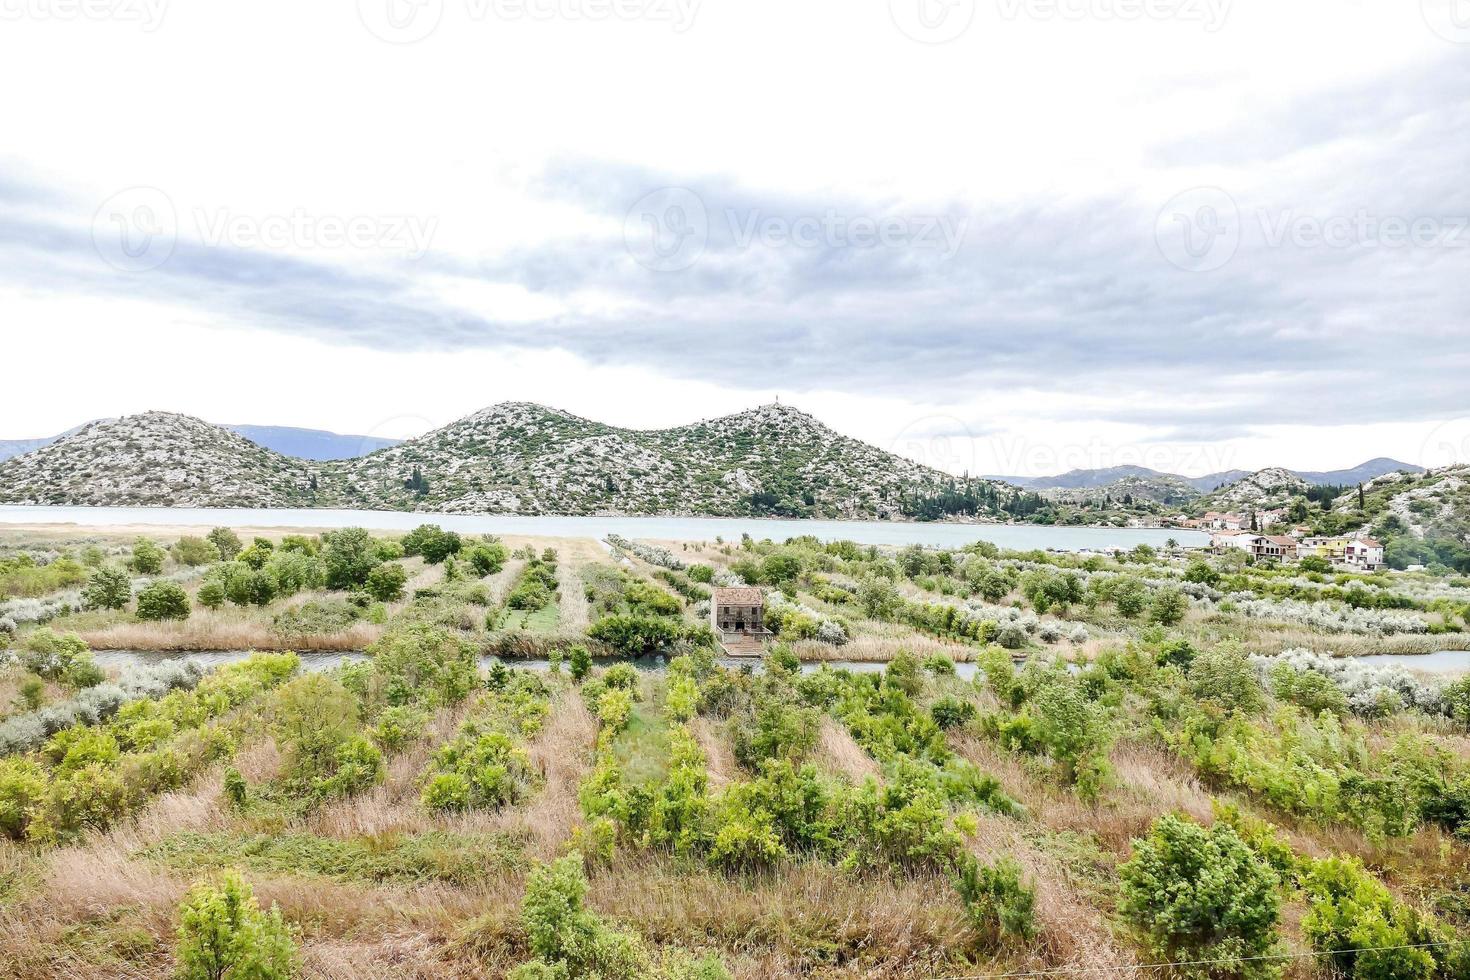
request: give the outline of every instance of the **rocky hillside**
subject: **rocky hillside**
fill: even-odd
[[[804,413],[786,406],[768,405],[715,420],[664,430],[619,429],[532,403],[513,402],[496,405],[396,447],[336,466],[332,471],[332,488],[357,505],[450,511],[585,514],[696,514],[726,516],[762,513],[826,517],[896,517],[905,494],[938,490],[949,481],[945,475],[839,434]]]
[[[1049,500],[1077,504],[1133,506],[1148,503],[1161,504],[1166,508],[1182,506],[1199,497],[1200,493],[1180,477],[1147,471],[1153,475],[1133,474],[1125,475],[1103,485],[1074,488],[1044,488],[1037,491]]]
[[[534,514],[785,515],[819,517],[897,517],[912,513],[917,501],[953,490],[951,477],[837,433],[797,409],[773,405],[674,429],[645,431],[616,428],[531,403],[514,402],[494,406],[408,442],[355,459],[312,463],[279,455],[222,428],[186,416],[156,412],[93,424],[48,446],[0,463],[0,502],[96,505],[305,506]],[[981,516],[994,512],[998,488],[972,480],[969,489],[982,497]]]
[[[1305,494],[1311,485],[1301,477],[1290,471],[1279,467],[1271,467],[1250,474],[1233,483],[1226,485],[1196,504],[1196,509],[1239,510],[1243,509],[1281,506],[1290,502],[1293,497]]]
[[[1393,473],[1378,477],[1363,485],[1363,506],[1360,512],[1357,493],[1346,493],[1334,502],[1334,511],[1347,515],[1357,513],[1372,526],[1380,529],[1386,524],[1388,529],[1405,531],[1421,538],[1434,529],[1461,529],[1470,519],[1470,463],[1415,474]]]
[[[148,413],[92,423],[48,445],[0,463],[0,502],[21,504],[249,507],[310,506],[312,476],[306,464],[263,448],[234,433],[189,416],[163,412]]]

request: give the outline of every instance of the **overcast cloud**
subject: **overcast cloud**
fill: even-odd
[[[528,397],[621,424],[672,425],[783,395],[842,430],[958,470],[1112,464],[1131,453],[1182,471],[1282,463],[1317,469],[1388,453],[1418,463],[1429,434],[1470,413],[1463,380],[1470,365],[1470,46],[1437,34],[1416,3],[1255,7],[1234,7],[1214,32],[1188,22],[1118,22],[1083,3],[1069,21],[980,5],[968,30],[940,45],[906,35],[902,1],[794,12],[774,3],[702,4],[682,33],[661,22],[485,22],[447,1],[439,30],[411,44],[385,44],[359,21],[276,5],[166,8],[153,31],[125,22],[56,22],[30,9],[0,34],[0,81],[27,96],[0,108],[0,322],[17,355],[63,365],[131,345],[137,361],[87,366],[91,383],[67,392],[66,373],[7,372],[0,437],[33,437],[97,416],[161,406],[224,421],[311,425],[408,435],[505,396]],[[261,362],[320,358],[263,406],[253,384],[169,385],[169,376],[227,367],[243,336]],[[399,370],[410,361],[431,371],[520,364],[513,382],[497,370],[458,382],[454,398]],[[350,31],[342,63],[324,66],[317,45]],[[53,87],[36,84],[49,54],[72,73]],[[397,389],[372,400],[352,393],[362,383]],[[160,379],[139,404],[137,370]],[[259,27],[274,16],[292,24],[289,37]]]

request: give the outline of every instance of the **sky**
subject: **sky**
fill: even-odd
[[[1030,476],[1129,463],[1190,475],[1275,465],[1328,470],[1383,455],[1426,466],[1470,461],[1470,0],[378,0],[0,0],[0,439],[43,437],[90,419],[164,408],[219,422],[302,426],[402,439],[502,400],[533,400],[612,424],[654,429],[714,417],[780,398],[845,433],[953,472]]]

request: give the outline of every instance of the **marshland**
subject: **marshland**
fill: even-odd
[[[0,537],[0,973],[22,977],[206,976],[435,977],[925,977],[1007,973],[1119,976],[1142,968],[1212,976],[1464,977],[1470,972],[1470,685],[1456,652],[1470,648],[1470,582],[1453,574],[1325,572],[1244,562],[1167,543],[1102,553],[1004,550],[978,538],[958,547],[871,545],[812,537],[691,540],[481,535],[425,525],[404,532],[239,527],[12,528]],[[710,591],[732,584],[760,588],[773,637],[761,658],[727,658],[710,627]]]

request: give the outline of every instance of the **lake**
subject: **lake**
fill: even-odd
[[[845,539],[872,545],[922,545],[956,547],[982,540],[1013,550],[1100,551],[1146,544],[1161,547],[1171,538],[1188,547],[1205,547],[1209,536],[1199,531],[1158,528],[1102,528],[868,521],[793,520],[747,518],[535,516],[446,514],[419,512],[311,509],[243,509],[29,506],[0,506],[0,524],[71,524],[80,526],[155,525],[337,528],[355,526],[387,531],[406,531],[427,522],[460,532],[599,539],[611,532],[628,538],[685,541],[739,540],[742,533],[775,540],[810,534],[824,540]]]

